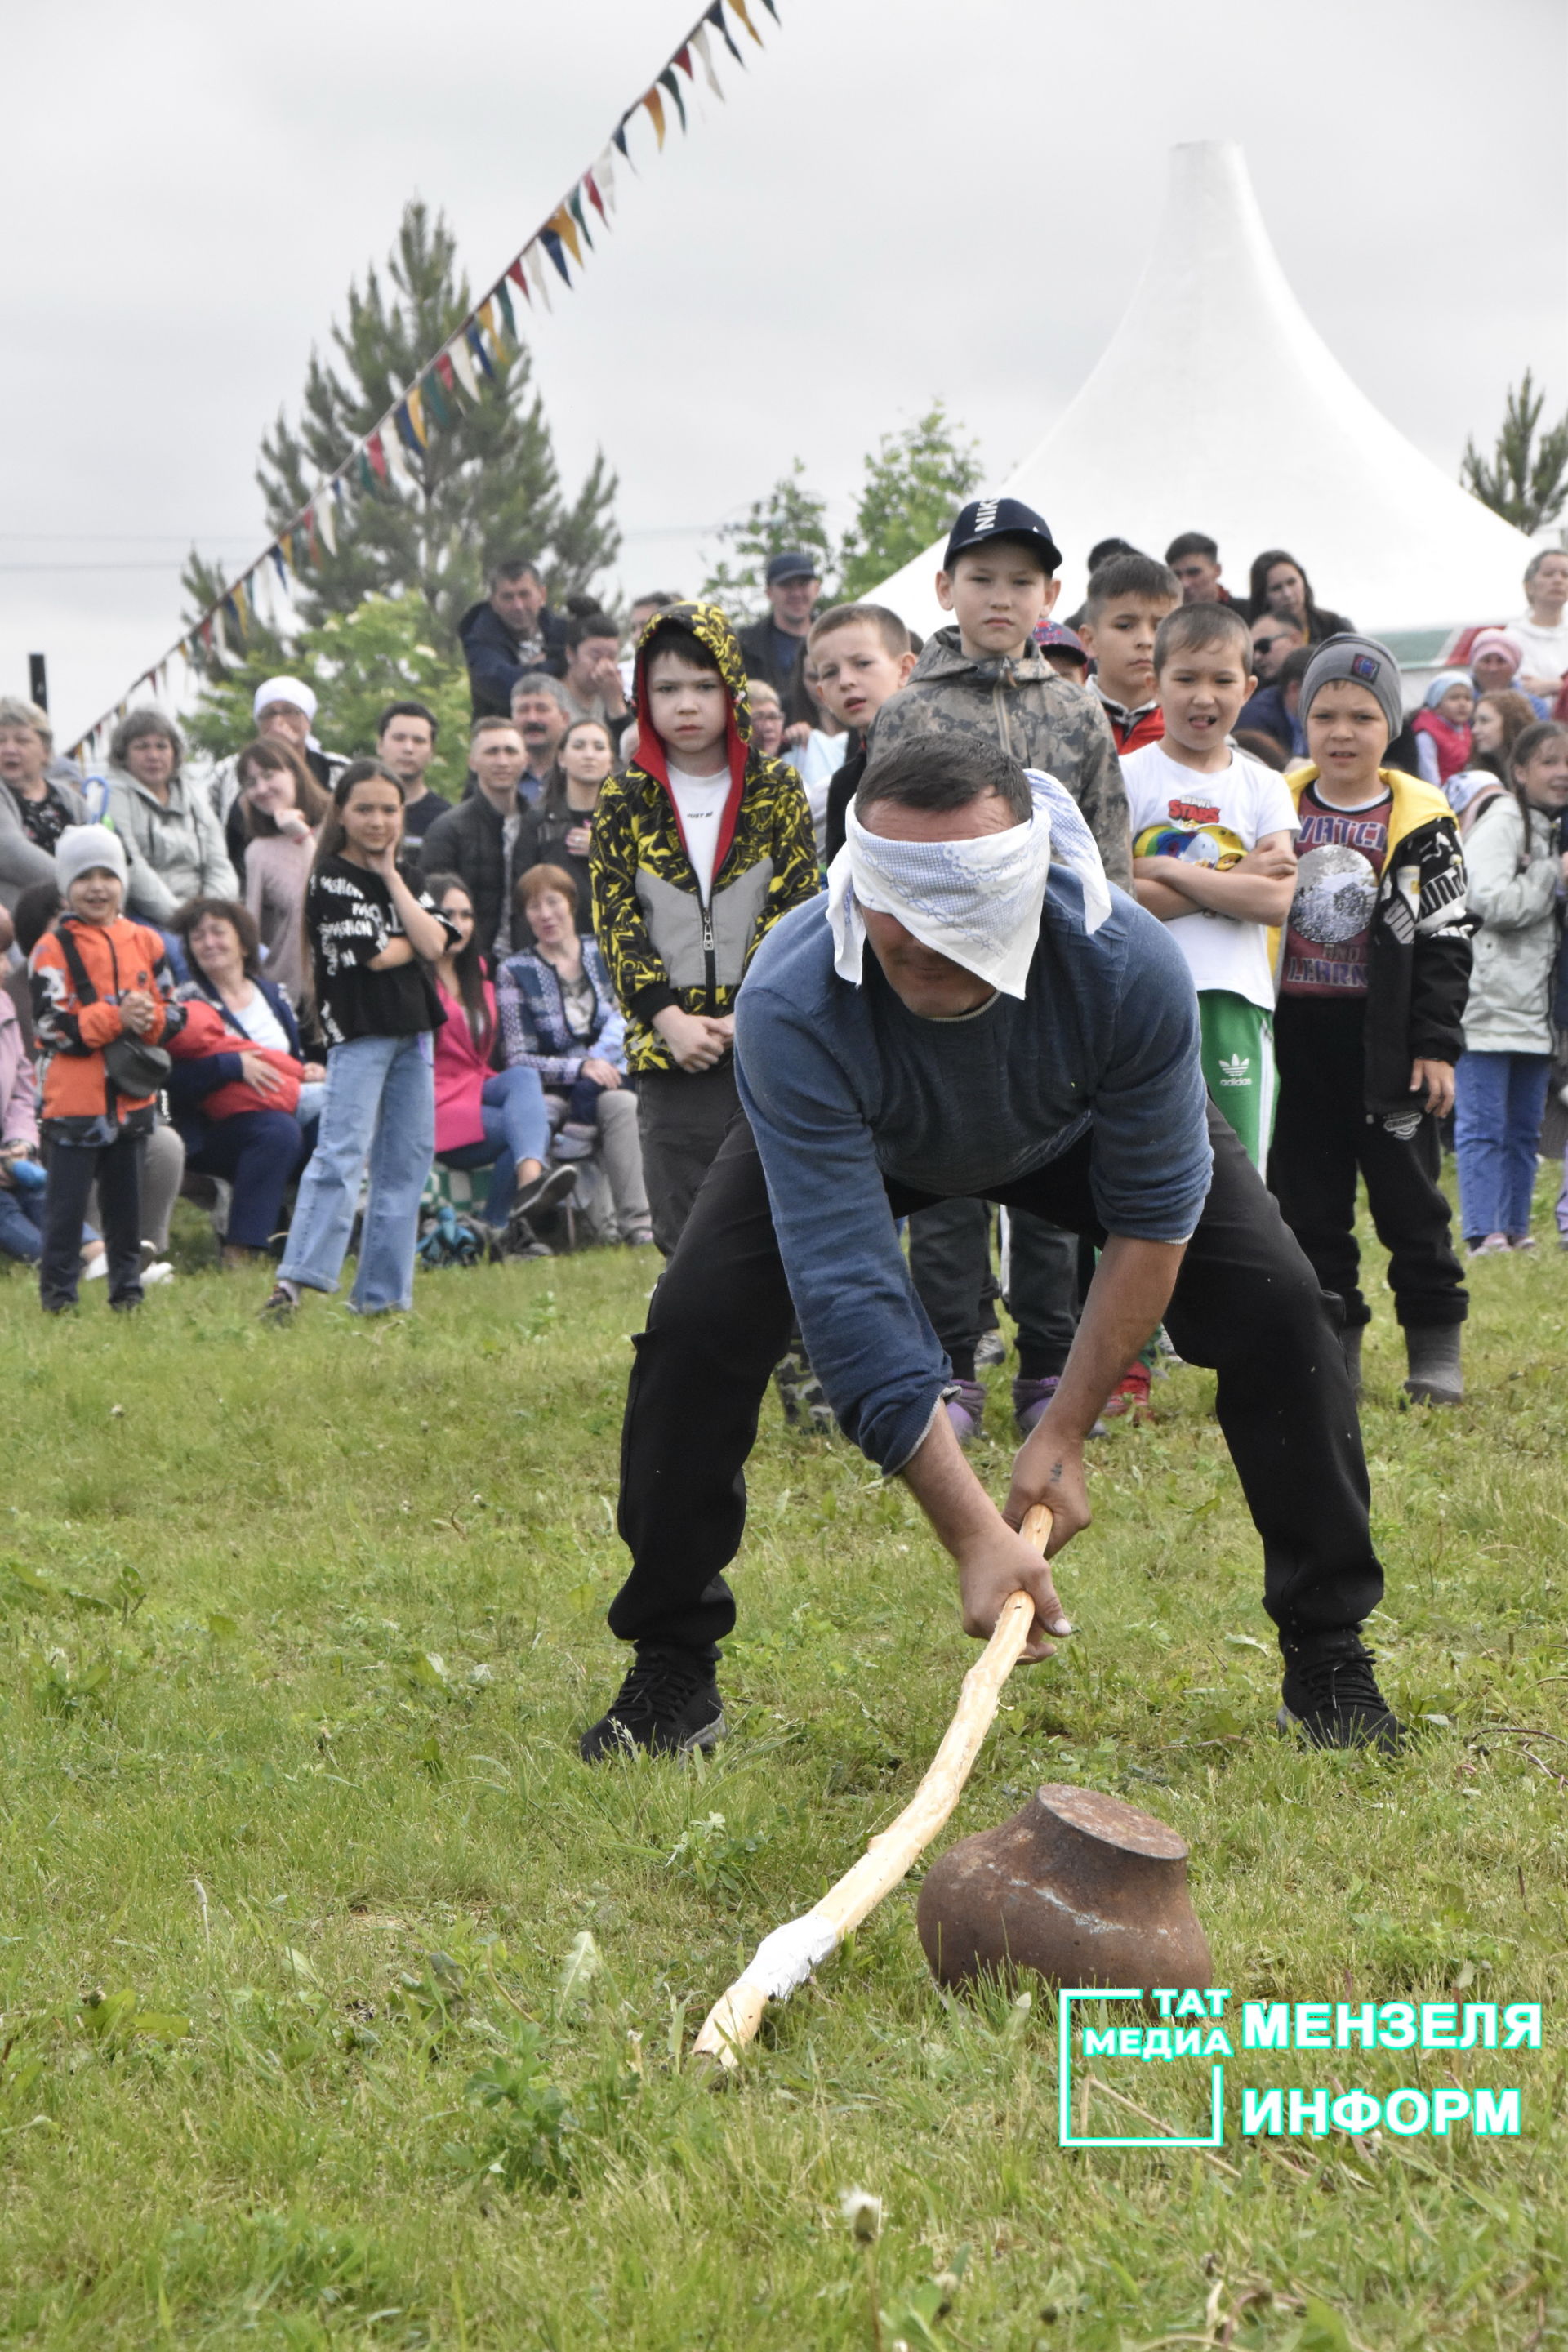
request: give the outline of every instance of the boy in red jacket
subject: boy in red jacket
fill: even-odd
[[[53,1314],[77,1304],[81,1231],[89,1192],[96,1180],[109,1260],[110,1305],[126,1310],[142,1303],[141,1167],[145,1137],[153,1124],[155,1090],[142,1084],[120,1086],[104,1053],[122,1039],[154,1046],[184,1024],[184,1009],[172,1002],[173,982],[160,934],[121,916],[129,867],[123,843],[105,825],[66,827],[55,846],[56,873],[67,910],[36,946],[29,964],[35,1031],[40,1053],[41,1128],[47,1172],[40,1269],[41,1303]]]

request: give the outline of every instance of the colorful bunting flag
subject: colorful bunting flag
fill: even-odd
[[[425,436],[427,442],[430,420],[443,429],[449,429],[454,418],[453,405],[447,400],[437,362],[429,369],[420,380],[416,392],[427,413]]]
[[[727,47],[736,62],[743,67],[744,59],[730,30],[725,16],[723,0],[712,0],[712,5],[706,10],[706,21],[712,24],[719,31]]]
[[[683,132],[687,133],[688,128],[686,113],[678,79],[672,67],[666,68],[658,79],[660,85],[669,91],[678,110]]]
[[[525,250],[523,257],[528,268],[531,284],[548,311],[552,308],[548,284],[539,249],[539,242],[536,238]]]
[[[725,94],[715,69],[711,36],[715,30],[737,65],[747,63],[728,22],[731,12],[757,47],[764,46],[746,0],[708,0],[700,14],[641,98],[623,113],[597,159],[577,180],[485,298],[329,478],[317,484],[310,502],[240,579],[222,589],[213,605],[132,689],[165,691],[169,661],[233,660],[225,629],[226,614],[241,645],[266,610],[277,616],[279,593],[287,600],[298,564],[296,541],[302,532],[309,559],[321,562],[321,541],[336,555],[339,523],[352,520],[352,492],[414,488],[418,478],[410,462],[426,450],[432,429],[449,429],[462,415],[461,394],[477,404],[510,347],[520,347],[511,287],[552,310],[545,255],[566,288],[574,286],[567,256],[581,268],[596,247],[587,215],[590,205],[607,229],[616,207],[617,163],[637,169],[628,133],[633,121],[647,113],[662,152],[667,132],[666,95],[673,102],[685,135],[690,129],[680,77],[695,87],[698,62],[710,92],[722,102]],[[85,751],[97,744],[115,713],[104,713],[74,748]],[[762,0],[775,25],[780,21],[776,0]]]
[[[725,95],[713,68],[707,25],[704,21],[694,27],[690,37],[692,46],[700,60],[708,84],[715,96],[722,102]]]
[[[474,331],[468,327],[448,345],[443,358],[447,368],[457,379],[468,399],[477,404],[480,396],[478,379],[474,371],[474,362],[467,336]],[[482,344],[479,344],[481,362],[483,358]]]
[[[582,249],[578,237],[576,224],[569,209],[563,205],[551,217],[546,233],[552,234],[565,244],[581,268],[583,259]]]

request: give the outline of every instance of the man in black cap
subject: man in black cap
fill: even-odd
[[[793,550],[773,554],[765,567],[764,583],[770,614],[737,633],[748,677],[764,680],[777,692],[785,718],[784,747],[803,741],[816,720],[816,709],[804,682],[805,654],[813,612],[823,588],[816,558],[804,550]]]

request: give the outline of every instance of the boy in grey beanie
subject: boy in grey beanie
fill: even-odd
[[[1376,639],[1343,632],[1318,646],[1302,683],[1300,709],[1314,766],[1289,778],[1300,817],[1296,896],[1278,937],[1276,1040],[1280,1099],[1268,1181],[1324,1288],[1344,1303],[1342,1342],[1353,1380],[1359,1384],[1362,1335],[1372,1313],[1361,1288],[1354,1223],[1357,1174],[1364,1180],[1378,1238],[1390,1252],[1389,1279],[1407,1349],[1406,1394],[1420,1402],[1454,1403],[1463,1396],[1459,1333],[1468,1307],[1439,1174],[1438,1121],[1451,1109],[1471,957],[1464,867],[1455,820],[1441,793],[1382,761],[1404,719],[1399,665]]]

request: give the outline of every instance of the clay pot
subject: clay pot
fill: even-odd
[[[1056,1986],[1206,1988],[1212,1981],[1209,1946],[1193,1909],[1186,1882],[1187,1845],[1169,1826],[1114,1797],[1070,1784],[1044,1785],[1010,1821],[963,1840],[940,1857],[924,1876],[916,1922],[925,1955],[939,1983],[956,1988],[986,1970],[1008,1978],[1025,1970]]]

